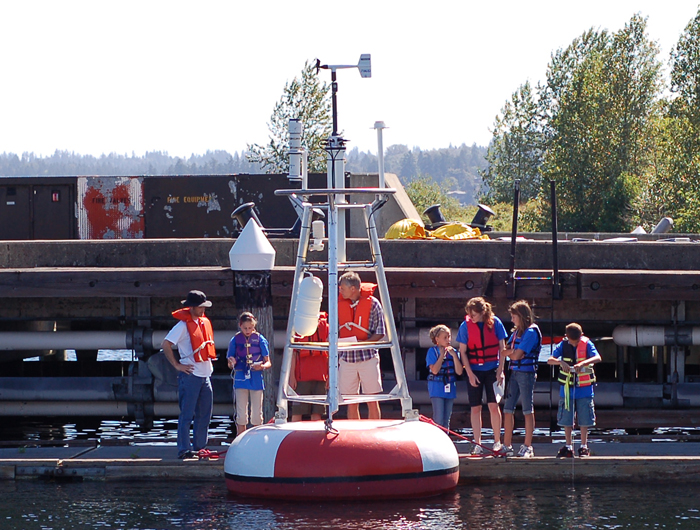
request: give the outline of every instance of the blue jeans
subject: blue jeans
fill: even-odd
[[[213,393],[210,378],[203,378],[181,372],[178,373],[178,390],[180,414],[178,420],[178,432],[177,439],[178,457],[191,450],[193,446],[195,451],[205,448],[208,441],[208,430],[213,408]],[[190,441],[190,429],[194,422],[194,428],[192,443]]]
[[[430,397],[433,410],[433,421],[444,428],[449,429],[449,425],[453,407],[454,399],[435,397]]]
[[[523,414],[534,414],[534,389],[536,378],[536,372],[528,372],[516,370],[512,370],[510,376],[507,386],[506,397],[504,408],[505,413],[513,414],[518,400],[522,396],[521,402]]]

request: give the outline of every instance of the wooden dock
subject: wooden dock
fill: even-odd
[[[673,482],[694,479],[700,472],[700,442],[609,443],[590,443],[592,455],[587,458],[557,459],[555,455],[561,444],[545,443],[534,443],[535,457],[530,459],[512,458],[474,457],[467,454],[471,447],[469,443],[456,443],[460,456],[460,484],[472,484],[490,482],[605,482],[618,483],[641,482]],[[102,446],[81,444],[57,447],[0,448],[0,480],[41,479],[45,480],[150,481],[175,480],[224,481],[224,456],[216,460],[177,460],[175,446],[134,445]],[[210,449],[224,451],[226,445]]]

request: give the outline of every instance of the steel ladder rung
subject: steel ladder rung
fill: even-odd
[[[357,270],[373,270],[376,272],[377,265],[378,265],[376,261],[361,261],[356,262],[338,262],[338,269]],[[321,262],[307,262],[303,264],[303,270],[328,271],[328,264]]]
[[[380,341],[376,342],[354,342],[350,343],[342,342],[338,343],[338,351],[349,351],[387,348],[393,345],[393,341]],[[329,351],[329,342],[294,342],[292,343],[287,343],[287,347],[294,349],[303,349],[313,351]]]
[[[338,262],[338,269],[351,269],[355,268],[359,270],[368,269],[372,269],[376,270],[377,262],[369,260],[367,261],[345,262]]]
[[[340,405],[372,402],[377,401],[387,401],[401,399],[401,396],[389,393],[390,394],[372,394],[350,395],[341,395]],[[327,400],[327,395],[297,395],[295,396],[287,396],[286,400],[294,402],[325,405]]]

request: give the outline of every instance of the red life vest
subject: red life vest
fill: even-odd
[[[295,355],[297,356],[295,366],[295,377],[297,381],[328,381],[328,351],[303,350],[294,350]],[[318,326],[316,332],[310,336],[295,339],[295,341],[302,342],[328,342],[329,333],[328,316],[326,312],[320,312],[319,317]]]
[[[197,323],[193,319],[189,308],[182,308],[172,313],[172,317],[185,322],[189,334],[194,355],[195,362],[202,362],[210,360],[216,360],[216,354],[213,336],[213,331],[210,320],[204,316],[200,316]]]
[[[481,365],[490,362],[498,361],[500,348],[499,341],[495,332],[495,325],[491,328],[484,322],[482,328],[467,315],[465,319],[467,327],[468,338],[467,349],[467,355],[470,365]]]
[[[339,294],[338,303],[339,337],[355,337],[362,342],[370,337],[370,333],[368,328],[372,303],[370,298],[378,285],[370,283],[361,283],[360,290],[360,298],[354,304],[350,299],[345,299]]]
[[[590,339],[585,336],[581,336],[575,350],[575,360],[574,357],[574,348],[566,339],[562,346],[562,359],[571,366],[587,359],[587,345]],[[575,375],[576,386],[580,387],[589,386],[596,382],[595,373],[593,367],[589,365],[583,368],[582,372],[576,373],[566,373],[560,370],[558,381],[564,384],[571,384]]]

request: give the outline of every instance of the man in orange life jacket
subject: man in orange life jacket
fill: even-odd
[[[202,291],[193,290],[188,293],[186,300],[181,301],[183,308],[172,313],[179,321],[170,331],[163,341],[162,346],[165,356],[178,373],[178,393],[180,413],[178,420],[178,433],[177,438],[178,458],[183,459],[195,456],[191,448],[197,451],[206,447],[208,439],[208,430],[213,408],[213,395],[210,377],[213,371],[212,360],[216,358],[211,322],[204,315],[205,309],[213,304],[206,299],[206,295]],[[194,422],[192,442],[190,440],[190,428]],[[177,346],[178,352],[177,357],[173,351],[173,346]]]
[[[338,318],[339,322],[339,338],[349,338],[354,337],[358,340],[364,342],[381,340],[385,334],[384,314],[380,303],[372,294],[377,285],[362,283],[358,274],[354,272],[347,272],[339,278]],[[341,394],[356,395],[360,393],[360,387],[363,394],[376,394],[383,393],[378,348],[339,352],[339,389]],[[368,402],[369,419],[380,419],[381,415],[379,401]],[[347,413],[348,419],[360,419],[358,404],[349,404]]]
[[[584,336],[580,324],[572,323],[566,327],[566,338],[556,346],[548,360],[548,364],[559,366],[560,395],[557,421],[558,425],[564,427],[566,440],[566,445],[559,450],[557,457],[573,457],[572,433],[574,424],[574,414],[578,422],[581,433],[581,445],[578,452],[579,456],[585,457],[590,455],[587,444],[588,428],[595,425],[595,413],[593,399],[596,380],[592,365],[601,361],[601,357],[594,345],[588,338]]]

